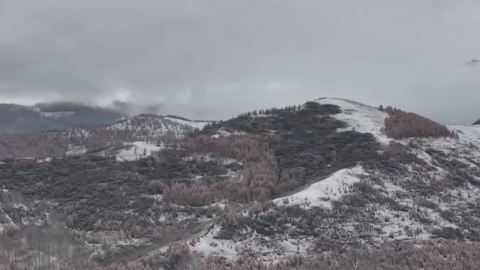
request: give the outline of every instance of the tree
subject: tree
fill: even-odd
[[[146,148],[144,148],[143,155],[144,156],[146,156],[147,152]]]
[[[379,108],[379,110],[383,112],[384,110],[384,109],[383,105],[380,105]]]

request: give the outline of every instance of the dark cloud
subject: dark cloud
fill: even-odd
[[[480,54],[479,20],[480,2],[472,0],[424,0],[360,1],[308,0],[302,1],[280,0],[122,0],[0,0],[0,101],[30,104],[46,101],[70,101],[124,108],[134,112],[148,108],[150,112],[171,113],[193,118],[227,118],[248,109],[296,104],[322,96],[339,96],[374,105],[384,103],[419,112],[445,123],[469,123],[480,117],[477,103],[480,98],[480,70],[459,64],[466,59],[477,59]]]

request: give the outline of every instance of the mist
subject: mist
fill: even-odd
[[[40,102],[66,101],[121,109],[133,114],[140,112],[175,114],[198,119],[225,119],[248,110],[298,104],[321,97],[342,97],[373,105],[390,105],[421,114],[443,123],[471,124],[480,117],[478,102],[480,98],[480,37],[477,32],[480,27],[480,2],[472,0],[447,1],[443,0],[334,1],[324,0],[289,1],[285,0],[240,1],[218,0],[139,0],[135,1],[53,0],[0,0],[0,103],[14,103],[30,105]]]

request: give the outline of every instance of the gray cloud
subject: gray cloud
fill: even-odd
[[[115,106],[131,104],[194,118],[226,118],[249,109],[296,104],[322,96],[334,96],[348,98],[372,105],[387,104],[418,112],[445,123],[469,123],[480,117],[480,68],[463,65],[467,61],[480,58],[480,37],[477,32],[480,27],[480,2],[473,0],[423,0],[360,1],[308,0],[302,1],[280,0],[114,0],[0,0],[0,102],[30,103],[65,100],[94,104]]]

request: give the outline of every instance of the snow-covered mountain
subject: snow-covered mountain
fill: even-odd
[[[372,134],[381,147],[378,150],[380,161],[358,159],[356,166],[336,171],[312,184],[301,187],[298,191],[272,200],[273,204],[266,212],[252,216],[240,216],[235,224],[222,224],[194,240],[193,249],[208,254],[238,259],[242,254],[257,254],[263,260],[276,260],[290,254],[312,254],[332,244],[336,249],[346,248],[353,243],[370,246],[378,246],[386,242],[408,241],[418,243],[435,238],[476,240],[480,232],[480,223],[476,213],[480,200],[480,126],[447,126],[451,130],[458,132],[460,138],[414,138],[395,140],[387,137],[384,131],[387,113],[366,105],[342,99],[318,99],[319,103],[339,106],[342,113],[334,114],[334,118],[346,123],[345,127],[337,129],[339,133],[352,131]],[[227,239],[223,236],[227,229],[233,235]]]
[[[121,152],[127,153],[137,145],[143,145],[135,155],[125,154],[120,154],[119,159],[136,159],[149,156],[152,151],[157,150],[174,140],[181,138],[210,123],[206,121],[195,121],[175,116],[164,116],[149,114],[143,114],[132,117],[122,117],[108,124],[97,124],[99,123],[76,125],[71,127],[27,134],[8,134],[0,135],[0,159],[11,158],[38,158],[42,159],[56,157],[73,156],[96,153],[114,155]],[[41,118],[54,121],[61,121],[79,112],[40,112]],[[146,156],[142,153],[147,149]]]
[[[40,163],[22,160],[5,161],[0,167],[1,190],[0,199],[0,227],[4,230],[19,230],[31,223],[45,224],[51,213],[66,213],[65,226],[88,244],[75,246],[91,257],[104,263],[114,263],[126,258],[136,257],[135,263],[155,269],[173,269],[178,266],[206,269],[263,269],[265,262],[274,264],[268,269],[387,269],[465,269],[479,261],[475,255],[480,243],[480,126],[441,125],[418,115],[389,107],[375,107],[344,99],[322,98],[298,106],[250,112],[229,120],[217,122],[197,122],[175,117],[144,115],[119,120],[115,124],[100,127],[81,126],[48,135],[68,138],[69,147],[87,153]],[[70,259],[55,255],[57,265]],[[446,264],[445,256],[453,258],[451,264]],[[312,268],[300,268],[312,261]]]

